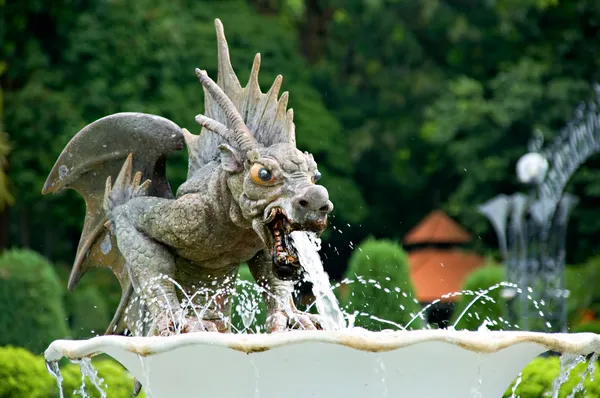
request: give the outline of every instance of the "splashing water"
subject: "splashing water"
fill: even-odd
[[[254,398],[260,398],[259,377],[259,370],[253,358],[250,358],[250,362],[252,366],[254,374],[255,382],[254,394]]]
[[[482,355],[480,352],[478,355],[477,365],[478,363],[477,370],[477,375],[476,386],[473,387],[470,392],[472,398],[483,398],[482,389],[482,387],[483,383],[481,371],[482,372],[481,364],[482,360]]]
[[[384,398],[388,398],[387,377],[387,370],[381,354],[378,354],[377,356],[375,369],[376,375],[380,376],[380,380],[382,384],[382,393],[381,397]]]
[[[60,371],[59,363],[56,361],[46,361],[46,367],[48,372],[53,376],[57,383],[59,390],[59,394],[60,398],[64,398],[64,392],[62,386],[63,378]]]
[[[324,271],[323,266],[318,252],[320,249],[320,239],[313,233],[309,233],[301,231],[295,231],[291,233],[291,238],[294,246],[298,254],[299,260],[308,276],[308,280],[312,283],[312,290],[315,298],[317,309],[323,320],[324,325],[322,325],[325,330],[337,330],[346,328],[346,323],[338,302],[331,288],[328,276]]]
[[[574,354],[563,354],[560,358],[560,373],[558,377],[553,381],[552,392],[552,398],[559,398],[559,393],[560,387],[568,380],[570,373],[577,365],[585,360],[585,356]]]
[[[574,388],[571,393],[567,398],[574,398],[578,392],[583,392],[585,389],[584,383],[589,375],[591,381],[594,381],[594,377],[595,365],[598,359],[599,353],[594,353],[590,358],[588,364],[585,371],[581,375],[580,381]]]
[[[90,358],[83,358],[79,360],[73,360],[70,362],[74,363],[79,364],[82,379],[82,383],[79,390],[75,390],[74,394],[80,394],[84,398],[89,397],[85,391],[85,381],[86,377],[90,380],[91,384],[95,387],[100,394],[101,398],[106,398],[107,396],[101,385],[104,381],[98,374],[96,369],[93,366]]]
[[[520,372],[515,382],[511,391],[511,395],[510,398],[517,398],[516,393],[516,391],[518,387],[522,380],[522,372]]]
[[[138,360],[139,358],[140,362],[144,375],[144,379],[143,388],[147,398],[151,398],[152,396],[150,385],[150,372],[149,368],[141,355],[138,355]]]

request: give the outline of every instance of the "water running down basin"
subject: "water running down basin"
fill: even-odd
[[[425,330],[388,332],[371,332],[360,329],[348,329],[339,331],[293,331],[284,333],[245,335],[235,334],[195,333],[164,337],[138,337],[102,336],[82,341],[59,340],[52,343],[45,353],[46,361],[56,361],[64,357],[74,359],[106,353],[123,364],[141,381],[149,397],[259,397],[263,398],[352,397],[500,397],[523,368],[537,356],[547,351],[585,355],[600,351],[600,336],[592,333],[564,334],[550,334],[527,332]],[[110,385],[106,391],[110,398]]]

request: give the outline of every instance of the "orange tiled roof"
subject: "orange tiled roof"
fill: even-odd
[[[435,243],[465,243],[471,241],[471,235],[457,223],[443,212],[439,210],[433,211],[416,226],[411,229],[405,237],[403,241],[404,244]]]
[[[455,249],[423,249],[409,253],[410,272],[415,289],[417,299],[421,302],[429,302],[440,298],[445,294],[460,291],[463,283],[468,274],[477,268],[483,265],[485,259],[475,254]],[[451,297],[443,301],[455,301],[457,297]]]

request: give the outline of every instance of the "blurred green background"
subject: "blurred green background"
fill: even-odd
[[[335,208],[322,250],[326,270],[335,282],[359,270],[366,275],[373,268],[355,253],[361,242],[381,251],[378,259],[404,250],[399,243],[407,232],[433,209],[441,209],[475,235],[469,248],[498,263],[497,239],[488,221],[475,208],[495,195],[523,190],[515,177],[515,166],[535,128],[541,130],[548,142],[572,116],[578,103],[595,99],[592,84],[600,81],[600,2],[596,0],[496,0],[480,2],[461,0],[128,0],[0,0],[0,192],[0,324],[6,332],[0,344],[22,346],[38,355],[52,339],[67,336],[81,339],[103,332],[121,294],[110,274],[90,273],[74,294],[66,292],[66,282],[83,223],[84,203],[73,191],[42,198],[41,187],[63,147],[82,127],[107,114],[125,111],[157,113],[198,134],[194,116],[203,111],[203,94],[193,69],[199,67],[216,77],[216,46],[213,19],[219,17],[224,23],[234,67],[243,82],[248,77],[255,52],[262,53],[261,84],[264,90],[281,73],[295,113],[298,147],[314,153]],[[598,331],[600,264],[600,155],[583,164],[566,188],[581,198],[569,223],[567,250],[570,329]],[[486,288],[503,276],[494,265],[480,269],[464,285],[470,289]],[[188,154],[184,151],[170,158],[168,172],[174,188],[186,179]],[[405,254],[395,255],[387,273],[407,284]],[[374,303],[369,311],[391,319],[386,302],[378,309]]]

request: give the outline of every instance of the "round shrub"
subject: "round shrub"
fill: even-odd
[[[375,319],[380,319],[404,326],[410,322],[408,329],[420,329],[424,325],[422,320],[419,316],[411,322],[413,317],[421,311],[421,306],[415,300],[414,289],[409,271],[408,257],[400,245],[392,241],[369,239],[364,242],[354,251],[344,277],[350,282],[340,296],[340,303],[343,309],[350,314],[356,314],[354,325],[371,330],[394,329],[399,328],[392,324]]]
[[[243,264],[238,271],[238,279],[236,291],[232,308],[232,332],[237,333],[241,332],[252,333],[260,331],[264,331],[266,319],[266,307],[259,290],[251,273],[247,265]]]
[[[483,292],[505,280],[504,268],[500,266],[492,264],[488,264],[470,273],[465,281],[461,289],[464,293],[459,298],[453,311],[451,319],[451,324],[456,324],[456,329],[477,330],[486,320],[486,328],[493,330],[506,330],[511,328],[502,321],[506,319],[505,309],[506,310],[506,300],[501,297],[502,286],[494,289],[484,294]]]
[[[5,346],[7,347],[0,347],[0,397],[21,398],[46,398],[54,396],[53,391],[59,392],[54,378],[47,372],[43,358],[35,355],[23,348],[19,347]]]
[[[9,345],[22,346],[35,353],[41,353],[54,340],[68,337],[68,331],[65,312],[63,307],[61,287],[52,265],[43,257],[35,252],[27,250],[10,250],[3,253],[0,258],[0,345]]]
[[[552,397],[554,380],[560,375],[560,361],[558,357],[550,357],[548,358],[538,357],[523,369],[521,376],[521,381],[517,387],[514,396],[522,398]],[[585,374],[589,362],[585,361],[575,366],[571,371],[567,380],[560,386],[558,397],[563,398],[571,397],[574,398],[600,398],[600,370],[597,363],[593,374],[593,381],[590,375]],[[504,394],[503,398],[508,398],[512,396],[512,391],[515,381],[514,381]],[[586,376],[583,385],[584,389],[581,391],[574,391],[576,387],[582,380],[583,376]]]
[[[63,264],[56,267],[57,274],[63,287],[63,299],[68,320],[68,324],[73,338],[80,339],[88,338],[105,332],[118,306],[122,292],[117,279],[109,269],[96,268],[88,271],[72,292],[67,289],[68,280],[72,266]]]
[[[78,339],[83,339],[103,334],[110,323],[110,317],[105,300],[98,287],[94,286],[80,286],[66,297],[66,309],[68,316],[72,337]]]

